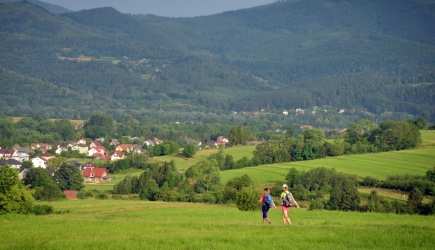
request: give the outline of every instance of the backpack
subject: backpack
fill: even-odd
[[[266,195],[264,201],[264,203],[267,208],[271,208],[273,203],[272,196],[270,195]]]
[[[284,195],[282,202],[283,200],[283,206],[288,207],[292,207],[293,205],[293,197],[291,193],[289,192],[290,193],[286,193],[285,197]]]

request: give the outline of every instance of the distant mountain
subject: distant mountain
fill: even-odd
[[[63,7],[58,5],[52,4],[37,0],[27,0],[27,2],[40,6],[51,12],[51,13],[58,14],[69,12],[71,12],[71,10],[69,10]],[[19,2],[23,2],[23,0],[0,0],[0,3],[8,3]]]
[[[268,5],[209,16],[192,18],[168,18],[123,14],[112,8],[103,8],[53,15],[31,4],[17,3],[0,6],[0,67],[1,87],[8,85],[9,93],[0,92],[0,113],[18,115],[32,113],[60,117],[86,117],[94,111],[127,112],[141,113],[147,110],[187,112],[195,111],[221,113],[236,111],[278,110],[329,105],[336,108],[356,109],[377,115],[390,112],[401,112],[405,114],[420,115],[435,122],[435,15],[435,3],[427,0],[329,0],[306,0],[302,1],[282,1]],[[46,93],[18,87],[15,77],[22,79],[23,86],[29,86],[36,82],[41,86],[47,85],[50,90]]]

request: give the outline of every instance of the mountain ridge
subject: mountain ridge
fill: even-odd
[[[18,3],[0,6],[1,55],[0,66],[20,75],[42,80],[78,93],[80,100],[68,109],[84,111],[79,116],[86,117],[97,108],[85,104],[90,99],[102,99],[101,109],[110,112],[117,110],[136,110],[140,113],[146,107],[153,110],[177,110],[181,112],[197,111],[227,113],[233,110],[256,111],[266,106],[274,110],[330,105],[335,107],[356,108],[379,114],[386,111],[405,112],[435,120],[434,98],[435,94],[431,84],[421,84],[435,81],[435,27],[431,26],[435,18],[429,15],[435,6],[419,0],[378,2],[373,0],[363,1],[347,0],[327,1],[308,0],[304,1],[287,1],[204,17],[186,18],[166,18],[149,15],[127,15],[110,8],[101,8],[57,15],[42,12],[30,4]],[[16,10],[23,8],[35,14],[17,18]],[[4,104],[10,108],[9,114],[20,114],[12,102]],[[59,111],[56,117],[69,116],[71,111]],[[394,22],[399,16],[406,17],[407,22]]]

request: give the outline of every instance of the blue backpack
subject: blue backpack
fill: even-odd
[[[265,198],[264,202],[266,207],[270,208],[271,206],[272,208],[273,203],[272,196],[270,195],[266,195]]]

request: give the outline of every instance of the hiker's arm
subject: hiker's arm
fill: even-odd
[[[300,208],[298,204],[294,198],[293,196],[293,202],[296,204],[297,208]]]
[[[272,199],[272,204],[275,210],[277,210],[277,208],[273,200]]]

